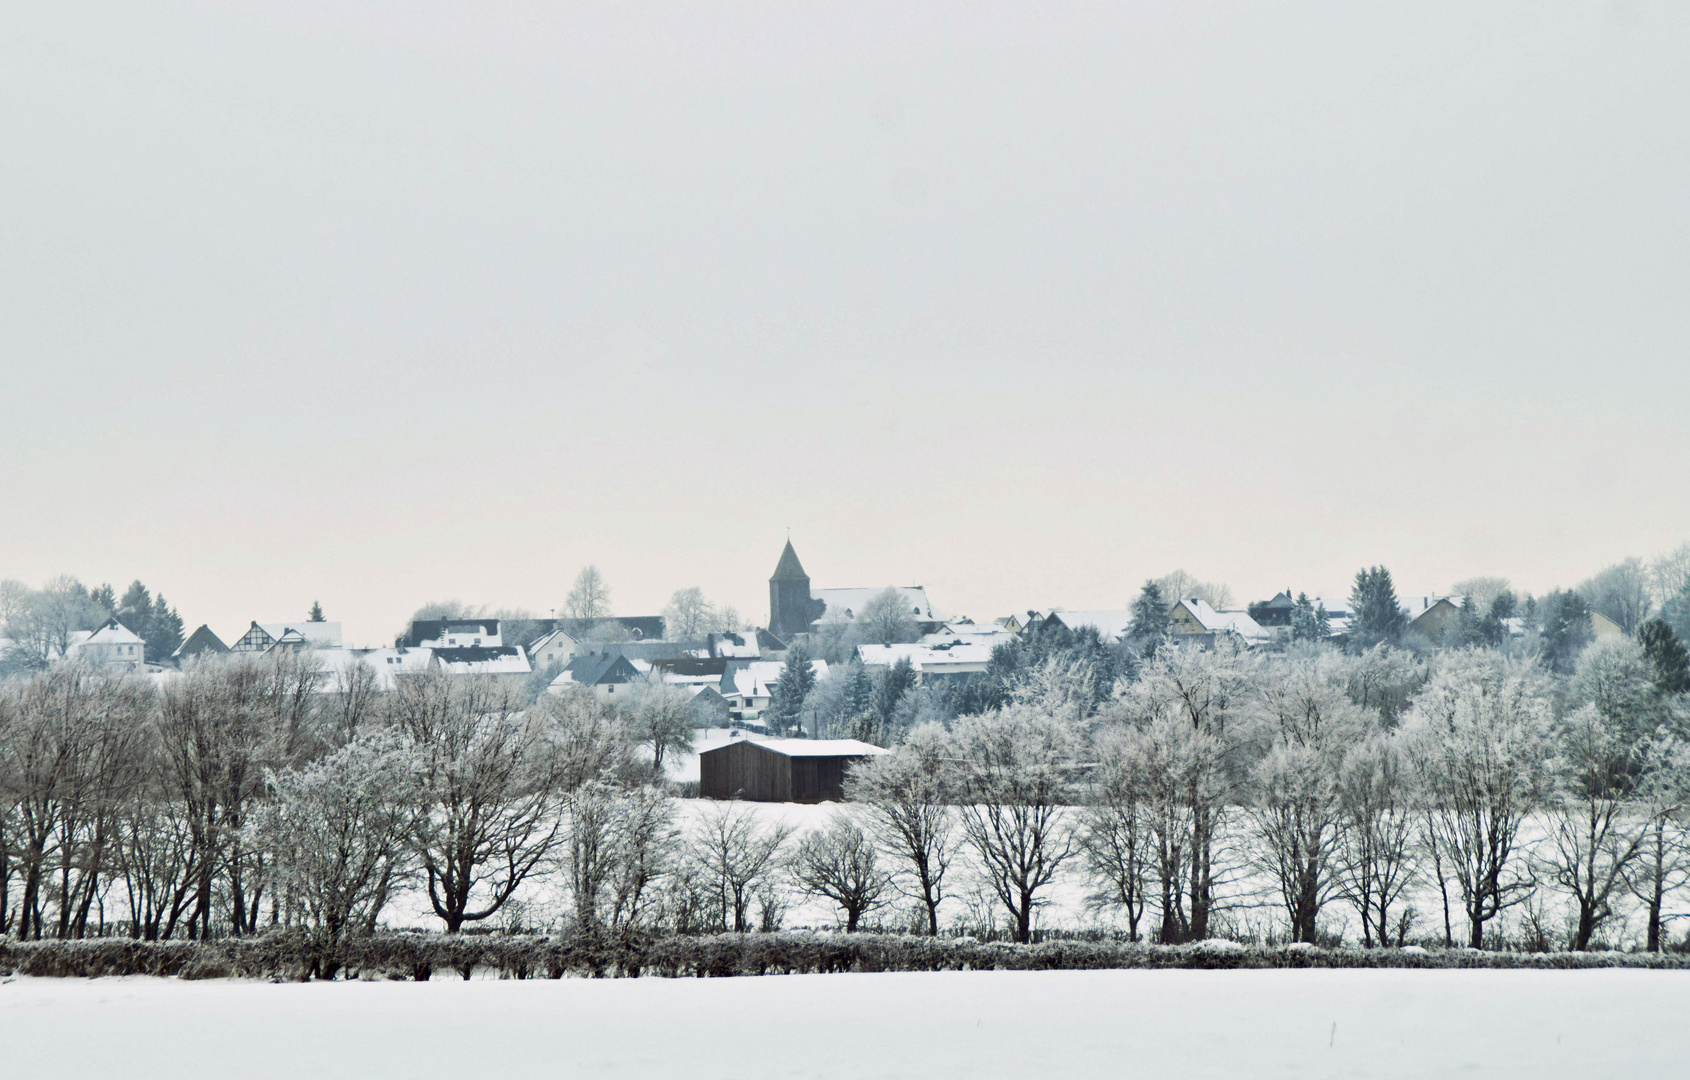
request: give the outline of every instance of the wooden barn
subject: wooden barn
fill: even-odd
[[[846,768],[867,757],[886,754],[890,751],[858,740],[761,739],[754,741],[747,739],[704,751],[700,756],[700,795],[706,798],[774,802],[815,803],[825,801],[843,801]]]

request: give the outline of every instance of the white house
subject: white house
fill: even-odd
[[[90,632],[83,631],[72,634],[66,652],[66,659],[78,660],[97,667],[136,671],[141,670],[145,662],[145,641],[113,618],[97,630]]]
[[[976,674],[986,671],[994,646],[957,641],[943,644],[901,644],[885,645],[865,644],[857,647],[857,655],[864,668],[872,673],[887,670],[906,658],[920,678]]]

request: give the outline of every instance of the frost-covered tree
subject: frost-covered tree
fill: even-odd
[[[588,624],[611,616],[610,589],[603,575],[595,565],[588,565],[579,571],[565,600],[563,610],[569,619]]]
[[[918,641],[920,633],[914,612],[899,589],[889,587],[871,598],[855,616],[853,628],[855,640],[862,643],[889,645]]]
[[[245,826],[247,846],[267,854],[274,884],[327,948],[320,977],[331,978],[340,961],[336,949],[352,935],[371,932],[391,895],[407,876],[411,859],[405,845],[412,809],[409,789],[412,749],[401,736],[386,731],[367,734],[309,764],[266,773],[269,798],[260,803]]]
[[[1276,886],[1296,941],[1315,943],[1317,920],[1324,905],[1339,889],[1339,856],[1344,820],[1339,782],[1344,753],[1373,729],[1369,716],[1349,700],[1342,687],[1326,680],[1315,658],[1299,658],[1263,669],[1258,699],[1265,724],[1266,752],[1254,766],[1245,810],[1253,838],[1252,861]]]
[[[1544,615],[1539,640],[1539,658],[1548,669],[1560,674],[1569,674],[1574,670],[1579,656],[1592,639],[1590,608],[1577,591],[1557,592],[1547,595],[1539,606]]]
[[[962,832],[974,853],[984,879],[1008,912],[1017,942],[1029,942],[1034,911],[1045,902],[1042,893],[1074,852],[1072,835],[1064,810],[1076,793],[1074,772],[1082,736],[1075,723],[1017,704],[988,714],[960,718],[953,729]]]
[[[619,932],[642,926],[648,914],[656,884],[671,871],[678,852],[679,834],[673,823],[673,802],[659,788],[649,785],[624,785],[606,774],[590,779],[568,793],[566,804],[568,831],[564,860],[577,928],[589,933],[605,930]]]
[[[707,601],[701,588],[694,586],[675,590],[663,612],[667,637],[677,640],[686,640],[698,637],[710,632],[714,625],[715,613],[711,604]]]
[[[772,695],[771,706],[763,715],[772,732],[779,734],[801,729],[806,702],[816,685],[816,676],[807,644],[801,638],[790,644]]]
[[[1441,873],[1453,875],[1459,889],[1471,947],[1483,947],[1486,925],[1500,913],[1530,896],[1536,884],[1523,857],[1521,831],[1528,817],[1540,807],[1548,788],[1553,704],[1551,687],[1539,671],[1493,654],[1474,653],[1442,668],[1416,699],[1405,720],[1405,731],[1412,740],[1424,803],[1424,828],[1430,852]]]
[[[947,773],[952,752],[947,731],[939,724],[928,724],[913,729],[892,754],[867,758],[851,769],[846,782],[847,795],[862,806],[866,820],[879,846],[903,871],[901,887],[923,905],[930,934],[939,934],[939,908],[945,896],[945,881],[958,847],[958,823],[951,802]]]
[[[637,743],[649,747],[652,754],[652,766],[658,777],[662,776],[666,760],[691,750],[696,729],[692,707],[692,698],[683,688],[653,679],[633,684],[630,699],[625,703],[628,734]]]
[[[415,804],[409,840],[419,859],[431,908],[450,933],[496,914],[565,839],[564,803],[569,792],[605,774],[626,773],[632,752],[618,719],[588,693],[552,696],[535,708],[522,710],[514,691],[487,678],[454,678],[434,673],[402,679],[392,706],[393,722],[417,750],[411,795]]]
[[[1569,944],[1574,951],[1588,948],[1595,933],[1615,917],[1614,902],[1625,893],[1626,876],[1647,835],[1644,823],[1635,818],[1630,803],[1635,787],[1639,744],[1631,740],[1623,726],[1587,703],[1556,719],[1550,784],[1544,801],[1548,835],[1535,860],[1544,876],[1573,901],[1576,919]]]
[[[1251,698],[1256,659],[1236,644],[1222,642],[1211,650],[1161,649],[1125,694],[1114,717],[1133,733],[1134,766],[1145,787],[1158,888],[1159,938],[1165,944],[1207,937],[1219,887],[1232,870],[1225,842],[1229,818],[1243,801],[1250,768],[1248,749],[1256,721]]]
[[[1134,733],[1117,728],[1104,731],[1097,741],[1097,765],[1093,772],[1091,791],[1080,818],[1077,842],[1088,877],[1097,887],[1088,899],[1096,907],[1118,913],[1126,919],[1129,941],[1140,941],[1140,925],[1148,903],[1152,862],[1153,835],[1149,822],[1151,811],[1147,781],[1138,771],[1142,763],[1136,751]]]
[[[1641,560],[1634,557],[1608,567],[1580,584],[1577,590],[1592,611],[1599,612],[1616,623],[1629,635],[1648,617],[1652,606],[1653,583]]]
[[[1408,908],[1397,908],[1416,879],[1415,839],[1418,808],[1411,764],[1397,732],[1380,731],[1357,741],[1346,749],[1338,772],[1337,783],[1342,822],[1338,877],[1343,896],[1355,908],[1361,920],[1364,946],[1384,946],[1405,941],[1411,916]]]
[[[1330,621],[1323,602],[1312,602],[1305,593],[1300,592],[1294,604],[1291,623],[1291,636],[1294,642],[1324,642],[1330,635]]]

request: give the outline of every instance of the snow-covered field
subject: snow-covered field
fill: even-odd
[[[179,1080],[196,1077],[450,1078],[607,1076],[624,1078],[891,1077],[949,1078],[1342,1076],[1347,1077],[1683,1077],[1690,1061],[1690,973],[1607,970],[1574,972],[1301,970],[1175,971],[819,975],[709,980],[682,979],[274,984],[146,979],[54,980],[20,978],[0,984],[0,1076]]]

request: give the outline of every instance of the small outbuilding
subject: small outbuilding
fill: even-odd
[[[706,798],[774,802],[815,803],[825,801],[843,801],[846,768],[869,757],[889,754],[889,750],[856,740],[746,739],[705,751],[700,756],[700,795]]]

